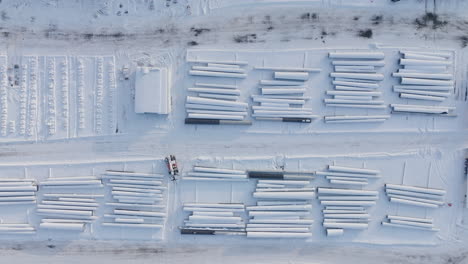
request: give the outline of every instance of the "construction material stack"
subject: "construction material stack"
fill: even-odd
[[[159,174],[135,172],[131,171],[113,171],[109,170],[101,177],[105,181],[105,185],[111,187],[111,194],[113,201],[106,202],[106,206],[111,208],[111,213],[104,214],[104,218],[108,219],[102,223],[102,226],[112,227],[163,229],[164,225],[167,213],[166,214],[165,192],[167,188],[165,184],[164,176]]]
[[[451,94],[454,90],[453,61],[452,53],[446,52],[426,52],[400,51],[402,57],[399,62],[402,67],[398,71],[393,73],[393,76],[400,78],[400,85],[393,85],[393,91],[399,93],[399,97],[410,100],[423,101],[431,103],[439,103],[445,101]],[[393,113],[412,113],[427,114],[443,116],[455,116],[452,112],[456,109],[453,107],[443,106],[404,104],[391,104]]]
[[[309,79],[311,73],[316,72],[320,72],[320,69],[312,68],[299,68],[277,67],[254,67],[258,70],[272,71],[273,80],[260,80],[260,87],[261,95],[252,95],[252,99],[254,103],[259,103],[259,105],[252,106],[253,113],[252,116],[257,120],[263,120],[287,122],[309,123],[318,116],[312,115],[312,109],[304,107],[305,103],[309,98],[304,96],[308,88],[305,84]]]
[[[384,101],[377,98],[382,95],[381,92],[377,91],[380,87],[380,83],[384,78],[384,74],[378,73],[378,69],[385,65],[384,58],[385,56],[383,52],[367,51],[341,52],[330,52],[329,54],[334,70],[330,75],[335,90],[326,91],[326,95],[333,97],[331,98],[324,98],[325,105],[340,108],[373,109],[385,109]],[[387,115],[335,115],[331,116],[324,116],[325,123],[368,123],[383,122],[390,117]]]
[[[433,219],[431,218],[420,218],[404,216],[388,215],[387,216],[387,221],[383,221],[382,224],[384,226],[397,228],[401,228],[419,230],[425,231],[438,232],[439,230],[440,229],[434,227]]]
[[[35,180],[29,179],[22,179],[4,178],[0,180],[0,205],[7,205],[30,204],[36,204],[36,196],[37,188]]]
[[[437,208],[443,205],[444,203],[443,199],[446,192],[445,190],[439,189],[420,187],[406,185],[390,184],[385,184],[385,191],[390,200],[390,202],[416,206],[430,208]]]
[[[245,170],[238,170],[223,168],[210,167],[198,166],[194,166],[192,171],[187,173],[182,179],[186,180],[203,181],[244,181],[248,180],[248,177]]]
[[[328,180],[329,180],[331,184],[342,185],[348,185],[363,186],[368,184],[370,179],[371,180],[380,178],[380,171],[371,169],[363,168],[344,167],[344,166],[329,165],[327,171],[317,171],[315,175],[324,176]]]
[[[350,189],[327,188],[319,187],[318,190],[318,198],[321,204],[326,207],[322,210],[324,219],[323,224],[327,232],[327,236],[335,236],[342,235],[345,230],[351,229],[362,230],[368,228],[368,223],[370,220],[370,215],[366,208],[375,205],[378,198],[378,191]]]

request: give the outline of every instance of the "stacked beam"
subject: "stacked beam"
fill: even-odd
[[[255,192],[253,193],[253,197],[258,199],[256,205],[247,207],[250,219],[247,225],[247,237],[256,238],[308,238],[312,236],[310,228],[314,221],[311,218],[311,212],[312,206],[309,201],[315,198],[315,189],[309,186],[310,180],[258,180]]]
[[[0,234],[5,235],[32,235],[36,233],[35,229],[32,225],[24,223],[0,223]]]
[[[378,191],[350,189],[326,188],[318,187],[318,198],[321,204],[326,208],[322,210],[324,219],[323,224],[327,232],[327,236],[338,236],[343,234],[345,229],[355,229],[360,230],[367,229],[370,216],[366,208],[375,205],[378,198]]]
[[[400,85],[393,85],[393,91],[399,94],[400,98],[432,102],[443,102],[450,96],[454,89],[454,76],[450,71],[453,67],[453,61],[452,54],[447,52],[430,53],[425,52],[400,51],[402,57],[399,62],[402,67],[398,71],[393,73],[393,76],[400,78]],[[443,108],[447,111],[440,111],[442,107],[436,107],[421,105],[409,105],[407,106],[392,106],[393,112],[415,113],[448,116],[453,116],[449,112],[454,109],[447,108]]]
[[[405,185],[389,184],[385,184],[385,191],[390,200],[390,202],[423,207],[430,208],[438,208],[444,204],[443,200],[446,192],[445,190],[439,189],[420,187]]]
[[[78,194],[56,193],[46,193],[43,200],[41,202],[37,207],[37,214],[43,216],[39,228],[44,229],[49,229],[82,232],[84,229],[86,224],[91,223],[98,218],[96,212],[99,206],[99,198],[103,197],[102,195],[88,194]]]
[[[197,96],[187,96],[186,101],[187,118],[185,124],[200,124],[207,123],[212,124],[208,120],[224,121],[225,123],[240,124],[250,124],[245,119],[247,115],[247,103],[239,101],[240,91],[237,86],[233,85],[206,83],[195,83],[195,87],[191,88],[188,88],[188,91],[197,93]]]
[[[380,178],[380,171],[371,169],[359,168],[339,166],[333,165],[329,165],[327,171],[317,171],[316,175],[324,176],[328,180],[329,180],[331,184],[344,185],[349,185],[362,186],[367,185],[369,180],[374,179]]]
[[[0,205],[7,205],[30,204],[36,204],[36,196],[37,188],[35,180],[23,179],[3,178],[5,179],[0,179]]]
[[[181,234],[219,234],[219,232],[226,232],[223,234],[234,233],[244,234],[245,230],[245,223],[243,220],[241,215],[245,212],[245,208],[244,204],[236,203],[185,203],[183,206],[183,210],[189,213],[188,219],[184,221],[183,227],[181,229]]]
[[[324,101],[327,106],[331,106],[343,108],[374,109],[385,109],[384,100],[377,100],[382,94],[376,90],[380,87],[380,81],[384,80],[384,75],[377,72],[379,67],[384,67],[384,52],[330,52],[329,57],[332,61],[334,72],[330,73],[334,90],[330,91],[326,91],[326,95],[331,96],[331,98],[325,98]],[[343,115],[335,115],[333,116],[326,116],[323,120],[327,123],[369,123],[382,122],[390,117],[386,115],[367,115],[363,116]]]
[[[165,191],[167,188],[164,184],[164,176],[158,174],[144,173],[125,171],[107,171],[102,177],[105,181],[105,185],[111,187],[111,194],[113,201],[106,202],[106,206],[111,207],[111,213],[104,214],[104,218],[109,219],[102,223],[102,226],[111,227],[145,228],[156,229],[163,229],[166,216]]]
[[[103,186],[101,181],[102,180],[95,176],[75,176],[73,177],[50,177],[46,180],[39,183],[39,187],[48,189],[51,188],[62,188],[60,189],[69,188],[102,188]]]
[[[382,224],[384,226],[398,228],[412,229],[417,230],[437,232],[441,230],[439,229],[434,227],[433,220],[434,219],[428,218],[420,218],[404,216],[388,215],[387,216],[386,221],[383,221]]]
[[[244,61],[218,61],[198,60],[193,61],[188,61],[194,64],[189,72],[190,75],[197,76],[212,77],[235,78],[247,78],[246,70],[241,67],[248,65],[248,62]]]
[[[310,123],[318,116],[312,115],[312,108],[305,108],[304,105],[309,98],[304,96],[307,89],[305,82],[310,78],[310,72],[320,72],[320,69],[310,68],[293,68],[271,67],[255,67],[255,69],[273,71],[273,80],[260,80],[260,87],[261,95],[252,95],[252,101],[260,105],[252,106],[253,112],[253,117],[257,120],[261,120],[304,123]]]
[[[246,171],[242,170],[237,170],[222,168],[208,167],[198,166],[194,166],[192,172],[188,172],[182,179],[186,180],[205,181],[244,181],[248,179]]]

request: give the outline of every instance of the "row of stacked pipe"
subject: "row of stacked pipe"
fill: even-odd
[[[399,94],[400,99],[414,100],[419,102],[438,103],[445,101],[454,91],[453,60],[453,55],[449,52],[430,52],[408,51],[399,51],[402,56],[399,61],[400,68],[392,76],[400,78],[400,84],[393,86],[393,91]],[[455,116],[453,113],[456,107],[422,104],[391,104],[393,113],[411,113],[426,114],[444,116]]]
[[[380,87],[380,82],[384,80],[384,75],[377,71],[386,64],[384,60],[385,56],[383,52],[367,51],[359,51],[354,52],[330,52],[329,56],[334,71],[330,73],[334,90],[326,91],[326,95],[332,98],[324,98],[324,103],[328,106],[338,108],[353,109],[384,110],[386,107],[383,100],[377,100],[383,94],[378,90]],[[325,123],[367,123],[382,122],[390,117],[387,115],[353,115],[349,114],[343,115],[335,115],[324,116]]]
[[[257,238],[307,238],[311,236],[311,226],[314,222],[311,216],[312,202],[317,192],[319,202],[322,206],[323,220],[322,224],[326,231],[327,236],[342,236],[346,230],[362,230],[367,229],[371,220],[369,208],[375,205],[379,197],[379,191],[373,190],[352,189],[354,185],[359,187],[367,185],[369,181],[381,178],[379,170],[374,169],[332,165],[328,165],[327,170],[310,172],[264,171],[251,171],[201,166],[194,166],[193,172],[189,172],[182,179],[199,181],[246,181],[250,179],[257,179],[256,188],[252,196],[257,200],[255,205],[233,204],[212,204],[188,203],[184,204],[184,210],[192,213],[184,223],[181,234],[234,234]],[[385,191],[391,203],[400,203],[406,205],[433,208],[443,206],[445,191],[440,189],[394,184],[385,184]],[[440,230],[434,227],[433,219],[389,214],[386,221],[382,221],[382,226],[397,228],[406,228],[436,232]],[[324,176],[333,187],[313,187],[309,185],[315,176]],[[244,209],[247,211],[247,220],[243,220]]]

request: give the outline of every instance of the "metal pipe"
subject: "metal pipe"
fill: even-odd
[[[387,194],[387,196],[396,198],[400,199],[404,199],[414,201],[426,203],[436,204],[437,205],[443,205],[444,203],[443,201],[435,200],[426,199],[411,197],[413,196],[405,196],[401,195]]]
[[[312,234],[310,233],[300,233],[282,232],[247,232],[247,237],[252,238],[308,238],[312,236]]]
[[[207,88],[189,88],[186,90],[193,92],[209,93],[218,94],[236,95],[240,95],[240,90],[236,89],[225,89]]]
[[[254,198],[275,199],[301,199],[306,200],[313,199],[314,197],[315,192],[254,192],[253,195]]]
[[[301,81],[295,81],[277,80],[260,80],[260,84],[266,86],[297,86],[305,84]]]
[[[192,66],[193,71],[194,70],[201,71],[210,71],[217,72],[236,73],[243,73],[247,72],[245,70],[238,67],[229,67],[231,68],[226,67],[222,67],[206,66]]]
[[[308,204],[310,205],[280,205],[260,206],[250,206],[246,207],[246,210],[251,211],[265,210],[265,211],[269,210],[270,211],[293,211],[304,210],[308,210],[312,209],[312,205]]]
[[[310,219],[250,219],[248,224],[253,223],[272,224],[313,224],[314,222],[314,220]]]
[[[37,209],[37,211],[38,213],[53,214],[75,215],[82,216],[91,216],[93,215],[93,211],[77,210],[69,210],[51,209],[46,209],[41,208]]]
[[[368,169],[362,168],[358,168],[341,166],[333,165],[328,165],[328,170],[338,172],[350,173],[365,174],[377,175],[381,172],[378,170]]]
[[[445,97],[433,96],[425,95],[421,95],[406,93],[400,93],[400,98],[404,98],[420,100],[432,101],[436,101],[441,102],[445,100],[446,99]]]
[[[84,224],[80,223],[49,223],[45,222],[47,223],[40,223],[39,228],[52,229],[65,230],[74,231],[83,231],[84,227]]]
[[[386,193],[389,194],[401,195],[408,196],[423,198],[426,198],[434,200],[442,199],[444,197],[434,194],[430,194],[414,192],[410,191],[406,191],[394,189],[387,187],[385,190]]]
[[[422,193],[426,193],[430,194],[441,195],[441,196],[446,194],[446,191],[441,189],[430,188],[411,186],[405,185],[389,184],[385,184],[385,187],[388,188],[400,190],[415,192]]]
[[[450,61],[430,60],[426,60],[408,59],[400,59],[400,65],[411,65],[430,66],[451,65],[453,63]]]
[[[199,104],[185,104],[185,107],[188,109],[199,109],[212,110],[231,111],[245,111],[246,107],[245,106],[239,107],[217,106],[213,105]]]
[[[402,77],[401,80],[401,84],[408,85],[419,85],[438,86],[452,86],[454,85],[454,81],[450,80],[440,80],[426,79],[410,78],[406,77]]]
[[[196,86],[215,88],[233,89],[237,89],[239,87],[236,85],[221,84],[209,83],[204,83],[196,82],[195,85]]]
[[[411,229],[422,230],[436,232],[440,231],[440,229],[432,228],[423,228],[414,226],[404,225],[393,223],[382,222],[383,227],[384,226],[395,227]]]
[[[380,67],[385,66],[385,64],[384,60],[333,60],[332,63],[332,65],[346,66],[375,66]]]
[[[242,222],[242,218],[237,216],[231,217],[226,217],[210,216],[192,215],[188,217],[190,221],[199,222],[221,223],[237,223]]]
[[[247,107],[248,105],[247,103],[239,102],[234,102],[230,101],[213,99],[203,98],[197,97],[187,96],[187,103],[198,104],[215,105],[220,106],[239,107],[237,108]]]
[[[413,73],[409,72],[397,72],[392,74],[393,77],[405,77],[414,78],[427,79],[446,80],[451,80],[453,79],[453,75],[448,73],[421,73],[417,72]]]
[[[454,86],[437,86],[419,85],[394,85],[393,88],[396,89],[403,89],[418,90],[437,91],[452,91],[454,88]]]
[[[248,62],[246,61],[240,61],[234,60],[236,61],[228,60],[215,60],[197,59],[193,59],[191,60],[187,60],[187,62],[192,63],[211,63],[222,64],[226,64],[231,65],[229,64],[236,65],[248,65]]]
[[[446,97],[450,96],[451,93],[447,92],[437,92],[422,90],[416,90],[404,89],[400,89],[394,88],[393,91],[396,92],[404,93],[409,94],[429,95],[433,96]]]
[[[383,59],[385,56],[383,52],[365,52],[360,51],[356,52],[329,52],[329,58],[346,59]]]
[[[102,223],[102,226],[115,227],[123,227],[140,228],[163,228],[163,225],[153,224],[139,224],[121,223]]]
[[[333,72],[329,74],[331,75],[329,76],[336,78],[345,78],[362,80],[366,80],[381,81],[384,79],[384,75],[379,73],[349,73],[337,72]]]
[[[312,68],[294,67],[257,67],[257,66],[253,68],[257,70],[263,70],[282,71],[288,71],[305,72],[321,72],[321,69],[319,68]]]
[[[366,229],[368,228],[368,224],[366,223],[342,223],[324,222],[323,225],[324,227],[331,228],[350,229]]]
[[[374,201],[335,201],[330,201],[322,200],[319,202],[323,205],[341,205],[360,206],[372,206],[376,204],[376,202]]]
[[[308,72],[274,72],[274,78],[276,79],[293,80],[302,81],[306,81],[309,79],[309,75]]]
[[[334,184],[349,185],[357,185],[361,186],[366,185],[369,183],[366,181],[361,181],[343,180],[333,179],[329,179],[330,183]]]
[[[244,119],[244,116],[240,115],[230,115],[216,114],[218,115],[212,114],[204,114],[192,113],[188,113],[188,118],[208,119],[223,120],[221,119],[228,120],[236,120],[240,121]]]
[[[435,204],[430,203],[426,203],[414,201],[406,199],[402,199],[393,197],[390,197],[390,202],[400,203],[403,204],[419,206],[423,207],[434,208],[438,208],[439,206]]]
[[[261,90],[262,94],[266,95],[283,94],[290,94],[305,93],[306,91],[306,89],[279,89],[273,88],[275,89],[266,88],[262,88]]]
[[[161,217],[165,217],[166,215],[167,214],[162,212],[146,211],[132,210],[114,209],[113,212],[118,215],[125,215],[144,216]]]
[[[348,195],[330,196],[326,195],[328,196],[320,196],[319,195],[318,200],[325,200],[352,201],[374,201],[378,199],[378,197],[376,196],[370,196]]]
[[[380,105],[362,104],[353,104],[335,103],[328,103],[325,105],[330,106],[348,108],[359,108],[376,109],[385,109],[386,107],[386,105]]]
[[[204,98],[219,99],[226,100],[235,101],[239,99],[239,96],[237,95],[226,95],[210,93],[198,93],[198,96]]]
[[[319,187],[318,189],[318,193],[321,194],[330,194],[349,195],[361,195],[378,196],[378,191],[361,190],[349,189],[329,188]]]
[[[235,73],[219,72],[209,71],[193,70],[189,70],[189,74],[195,76],[217,77],[236,78],[246,78],[247,76],[247,74],[243,73]]]

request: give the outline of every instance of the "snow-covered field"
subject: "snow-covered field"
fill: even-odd
[[[132,170],[144,173],[167,174],[163,158],[170,154],[176,155],[182,176],[192,170],[193,164],[235,169],[322,171],[330,164],[378,169],[382,177],[372,181],[362,189],[380,191],[376,204],[369,208],[370,222],[366,230],[347,230],[342,237],[327,237],[322,224],[322,208],[317,199],[312,200],[312,237],[305,239],[250,239],[243,236],[200,236],[180,235],[179,230],[189,213],[181,211],[183,203],[193,202],[254,204],[255,181],[231,182],[212,182],[164,179],[162,185],[168,186],[161,202],[166,216],[158,229],[137,229],[103,226],[112,210],[109,181],[95,189],[39,188],[35,198],[38,204],[47,199],[44,194],[71,192],[103,195],[95,214],[98,218],[79,233],[38,228],[34,235],[0,235],[0,250],[3,262],[28,263],[216,263],[458,263],[468,263],[468,210],[465,203],[467,187],[464,165],[468,143],[468,1],[376,0],[342,1],[226,0],[162,0],[62,1],[2,0],[0,4],[0,48],[0,175],[4,178],[29,178],[42,182],[49,178],[101,176],[106,170]],[[310,124],[286,123],[254,120],[249,113],[246,119],[253,122],[251,126],[208,126],[184,124],[186,96],[195,94],[186,90],[197,82],[214,82],[239,86],[239,101],[253,105],[250,96],[259,94],[258,81],[271,78],[271,72],[253,69],[260,66],[321,68],[306,83],[306,107],[319,117]],[[369,50],[385,53],[385,66],[377,71],[385,76],[379,89],[384,104],[420,104],[456,107],[456,117],[392,114],[389,107],[381,109],[349,109],[324,106],[325,91],[333,89],[329,75],[333,70],[327,52]],[[398,61],[402,50],[420,52],[449,52],[453,61],[450,71],[456,77],[455,90],[440,104],[400,98],[391,88],[400,80],[390,75],[399,68]],[[172,113],[163,116],[134,113],[135,69],[144,66],[164,67],[170,71]],[[447,192],[442,206],[434,209],[391,203],[384,191],[384,183],[403,184],[443,189]],[[187,73],[194,64],[187,61],[204,59],[248,61],[246,79],[193,77]],[[43,217],[36,214],[36,204],[0,204],[2,223],[28,223],[37,228]],[[387,214],[433,218],[438,232],[391,228],[380,225]],[[386,122],[362,124],[332,124],[323,122],[323,116],[341,114],[371,115],[392,115]],[[316,176],[311,187],[351,187],[331,184],[321,176]],[[130,78],[126,81],[121,71],[124,66],[129,68]]]

